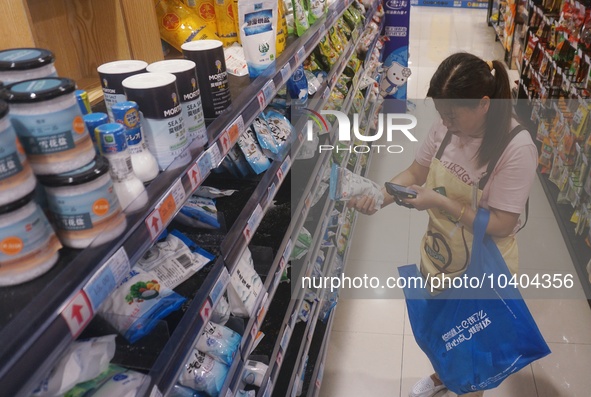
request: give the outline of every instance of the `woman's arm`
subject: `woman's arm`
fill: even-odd
[[[429,168],[421,165],[414,160],[413,163],[406,169],[391,179],[390,182],[405,186],[414,185],[423,185],[426,181]],[[354,208],[358,211],[365,214],[371,215],[378,211],[375,208],[375,201],[372,197],[366,196],[359,196],[351,198],[347,203],[348,208]],[[388,194],[384,188],[381,189],[384,196],[384,201],[382,205],[382,208],[393,203],[395,201],[393,197]]]
[[[453,200],[434,191],[414,184],[410,188],[417,191],[417,198],[404,200],[404,202],[409,203],[419,210],[424,210],[433,208],[437,208],[446,212],[453,218],[470,230],[472,230],[472,226],[476,215],[476,211],[472,209],[470,205],[461,203]],[[520,214],[489,207],[490,217],[486,232],[488,235],[496,237],[506,237],[512,234],[515,227],[519,219]]]

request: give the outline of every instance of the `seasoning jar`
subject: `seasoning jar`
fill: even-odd
[[[60,174],[78,169],[91,162],[96,154],[84,121],[74,93],[76,87],[73,80],[62,78],[43,78],[45,79],[29,80],[7,86],[4,95],[10,106],[10,116],[12,123],[28,157],[35,175]]]
[[[53,53],[49,50],[37,48],[14,48],[0,51],[0,78],[6,85],[17,82],[27,80],[48,77],[57,77],[57,73],[54,64],[55,59]]]
[[[0,286],[5,286],[18,284],[28,281],[45,273],[57,262],[59,256],[58,251],[62,247],[51,226],[43,212],[33,199],[33,192],[18,200],[0,207]]]
[[[125,230],[127,223],[114,189],[107,160],[98,156],[91,163],[80,169],[71,172],[58,175],[46,175],[38,177],[45,189],[51,216],[57,231],[58,236],[63,244],[72,248],[86,248],[92,243],[96,245],[102,244],[117,238]]]
[[[23,149],[9,120],[9,112],[8,105],[4,102],[0,100],[0,205],[4,205],[24,197],[35,189],[36,181],[32,170],[26,157]]]

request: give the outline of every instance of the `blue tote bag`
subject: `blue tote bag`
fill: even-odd
[[[415,280],[424,279],[416,265],[398,267],[400,277],[406,280],[404,290],[411,326],[417,343],[430,360],[439,377],[449,390],[459,394],[495,388],[507,377],[536,360],[548,355],[550,351],[517,288],[505,284],[504,280],[511,281],[511,275],[502,256],[493,240],[485,234],[490,214],[487,210],[479,209],[474,224],[474,237],[470,264],[462,279],[472,280],[472,284],[465,282],[462,286],[450,288],[434,296]],[[491,280],[501,280],[500,285],[491,285]],[[477,289],[476,278],[479,284]]]

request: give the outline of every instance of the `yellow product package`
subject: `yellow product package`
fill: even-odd
[[[215,0],[215,13],[217,28],[217,33],[224,45],[226,47],[238,41],[237,25],[236,20],[237,14],[234,13],[234,0]]]
[[[278,1],[278,13],[276,47],[276,55],[278,56],[282,53],[286,46],[287,34],[287,21],[286,21],[284,5],[283,1]]]
[[[238,0],[232,0],[232,12],[234,16],[235,31],[237,32],[237,43],[241,43],[240,31],[239,27],[238,8]]]
[[[156,10],[161,38],[182,53],[181,46],[183,43],[197,40],[210,39],[219,40],[217,34],[208,27],[205,21],[179,0],[155,0]]]
[[[215,0],[196,0],[197,5],[194,9],[198,16],[204,20],[207,24],[208,28],[213,31],[217,31],[216,13]]]

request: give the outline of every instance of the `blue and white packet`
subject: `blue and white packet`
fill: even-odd
[[[108,297],[100,309],[98,313],[117,329],[130,343],[134,343],[151,332],[158,323],[172,312],[180,308],[186,299],[165,286],[154,274],[135,267],[129,273],[114,292]]]
[[[209,355],[198,350],[194,349],[179,378],[179,383],[183,386],[188,387],[197,391],[206,393],[211,397],[218,397],[228,374],[229,367],[213,358]]]
[[[190,239],[179,231],[175,229],[169,233],[165,240],[159,242],[149,249],[143,257],[138,261],[136,266],[147,272],[154,274],[163,285],[169,289],[173,289],[189,278],[200,270],[210,262],[215,259],[215,255],[212,254],[203,249]]]
[[[265,111],[264,116],[271,131],[275,139],[278,143],[282,149],[289,148],[290,144],[295,137],[295,129],[286,116],[281,113],[271,109]]]
[[[295,103],[305,105],[308,99],[308,82],[302,63],[294,72],[291,76],[286,83],[287,93],[288,91],[289,96]]]
[[[237,142],[240,149],[243,153],[253,171],[258,175],[267,170],[271,164],[268,158],[264,154],[262,149],[257,140],[256,134],[250,125],[240,137]]]
[[[196,347],[199,351],[206,353],[230,367],[242,339],[241,335],[224,326],[210,322],[208,322],[205,327],[201,337],[197,340]]]
[[[281,156],[282,150],[281,146],[276,140],[273,135],[269,126],[262,113],[253,122],[252,127],[256,134],[257,139],[264,154],[269,158],[276,160],[281,160]]]
[[[187,220],[186,218],[177,216],[180,222],[189,226],[208,229],[219,229],[221,226],[218,220],[216,203],[214,199],[206,198],[195,195],[193,195],[186,202],[181,209],[179,213],[190,219]]]

